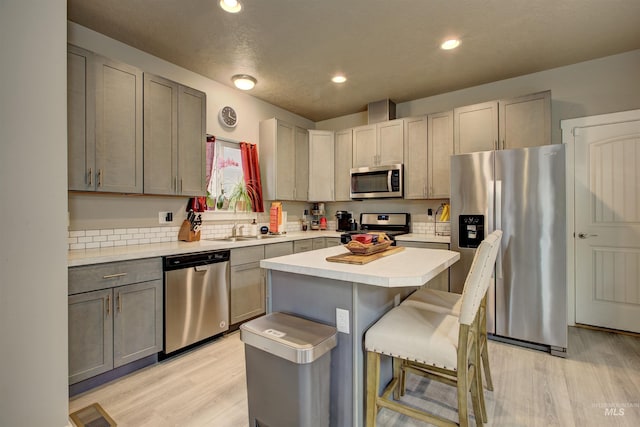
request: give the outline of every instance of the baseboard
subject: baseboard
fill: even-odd
[[[575,327],[586,329],[612,333],[623,335],[632,336],[630,337],[640,338],[640,333],[635,333],[635,332],[613,329],[583,324],[575,323]]]

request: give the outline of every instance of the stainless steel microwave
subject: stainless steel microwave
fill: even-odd
[[[351,169],[351,183],[350,198],[355,199],[384,198],[399,198],[403,197],[403,165],[401,164],[355,168]]]

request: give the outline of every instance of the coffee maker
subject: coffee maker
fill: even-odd
[[[340,211],[340,210],[336,212],[337,224],[337,231],[351,231],[356,229],[357,225],[353,219],[351,213],[347,211]]]

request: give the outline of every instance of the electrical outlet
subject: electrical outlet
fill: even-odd
[[[350,332],[349,311],[344,309],[336,308],[336,327],[338,331],[344,333],[349,334]]]
[[[171,223],[173,220],[173,213],[170,211],[160,211],[158,214],[159,224],[164,224]]]

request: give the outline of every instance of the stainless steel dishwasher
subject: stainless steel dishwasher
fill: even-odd
[[[224,250],[164,257],[163,263],[165,275],[164,280],[165,289],[164,298],[164,354],[171,353],[228,330],[229,316],[229,268],[230,250]]]

